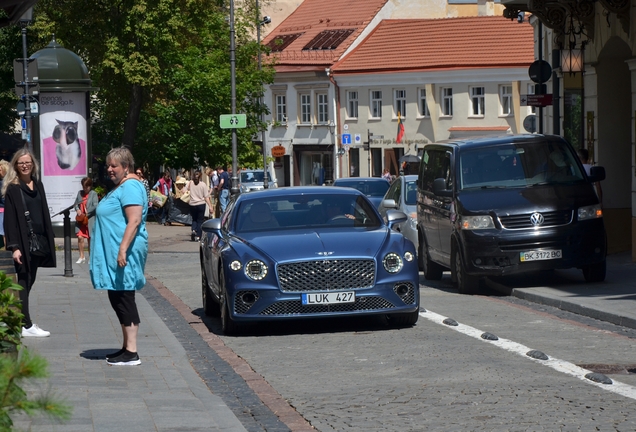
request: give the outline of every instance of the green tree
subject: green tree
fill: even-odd
[[[64,47],[77,53],[85,62],[95,86],[100,88],[92,104],[93,151],[98,154],[113,146],[122,144],[132,148],[137,158],[148,163],[189,167],[195,164],[195,156],[200,163],[215,164],[229,159],[229,132],[218,129],[218,114],[230,113],[230,84],[228,1],[190,0],[40,0],[35,9],[36,22],[31,26],[39,44],[46,44],[53,34]],[[237,111],[249,114],[249,128],[240,131],[241,157],[256,159],[257,152],[250,139],[258,127],[259,108],[253,101],[261,91],[263,82],[271,82],[273,75],[271,68],[258,72],[256,65],[257,46],[252,36],[256,23],[252,0],[238,1],[236,21]]]

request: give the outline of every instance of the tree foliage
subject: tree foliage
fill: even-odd
[[[34,11],[35,22],[29,28],[31,44],[35,49],[45,46],[54,34],[59,44],[79,55],[87,66],[94,86],[99,87],[91,103],[93,154],[104,154],[109,148],[123,144],[132,148],[137,160],[152,166],[162,164],[170,166],[191,167],[195,165],[226,163],[231,160],[231,133],[218,127],[219,114],[231,114],[229,1],[223,0],[39,0]],[[256,164],[259,159],[259,150],[252,144],[252,136],[258,131],[261,106],[255,102],[262,93],[262,85],[273,80],[273,70],[267,67],[259,72],[257,65],[258,46],[253,36],[257,22],[253,0],[235,1],[236,67],[236,89],[237,111],[248,115],[248,128],[238,131],[240,164]]]

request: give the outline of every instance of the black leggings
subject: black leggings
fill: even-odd
[[[24,316],[23,321],[23,327],[28,328],[32,326],[29,308],[29,295],[36,278],[38,268],[41,263],[42,257],[32,256],[30,264],[30,272],[17,273],[18,283],[23,289],[19,291],[19,298],[22,304],[22,312]],[[22,259],[28,259],[23,254]]]
[[[111,304],[121,324],[128,327],[134,324],[139,326],[140,320],[135,300],[135,291],[120,291],[108,290],[108,296]]]

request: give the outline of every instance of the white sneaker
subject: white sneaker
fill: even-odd
[[[22,327],[22,337],[46,337],[50,336],[50,332],[48,331],[42,330],[38,325],[34,323],[29,329]]]
[[[76,262],[76,264],[81,264],[86,262],[86,259],[84,258],[79,258]]]

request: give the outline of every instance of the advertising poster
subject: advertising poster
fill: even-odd
[[[87,135],[85,95],[82,91],[77,93],[40,93],[40,113],[39,120],[41,174],[41,178],[46,190],[47,198],[51,214],[55,214],[74,204],[77,193],[81,188],[81,179],[87,176],[88,171],[87,158]],[[63,214],[55,217],[53,221],[63,221]]]

